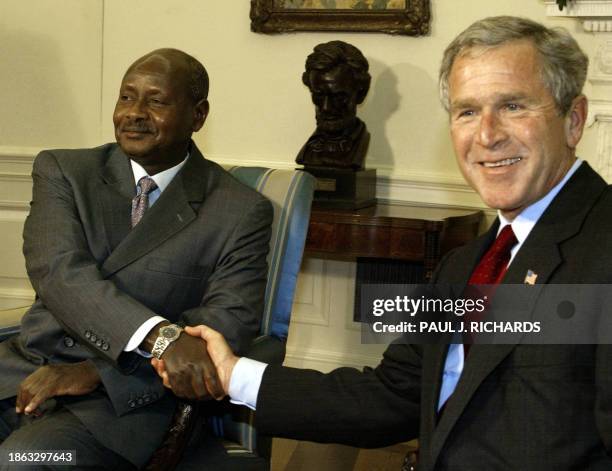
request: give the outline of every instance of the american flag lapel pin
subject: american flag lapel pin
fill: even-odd
[[[537,274],[531,270],[528,270],[524,280],[524,283],[530,285],[534,285],[536,282],[538,275],[539,274]]]

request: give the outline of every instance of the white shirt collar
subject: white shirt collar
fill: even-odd
[[[189,152],[184,160],[178,164],[170,168],[149,177],[154,180],[162,193],[172,180],[184,165],[189,157]],[[145,169],[139,164],[130,158],[130,161],[134,178],[134,185],[137,186],[138,182],[142,177],[149,176]]]
[[[498,230],[498,234],[506,225],[511,224],[518,242],[513,248],[511,252],[511,262],[518,251],[539,219],[552,201],[583,162],[581,159],[577,159],[572,166],[560,182],[556,185],[542,198],[526,208],[516,216],[514,220],[510,221],[502,215],[501,211],[498,210],[498,216],[500,223]]]

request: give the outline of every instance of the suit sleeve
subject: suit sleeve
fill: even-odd
[[[420,403],[422,351],[418,347],[395,343],[388,347],[379,366],[374,370],[367,368],[362,371],[350,368],[340,368],[326,374],[311,370],[303,370],[271,365],[266,368],[259,393],[255,417],[257,430],[264,434],[302,440],[339,443],[361,447],[381,447],[418,437]]]
[[[97,262],[89,249],[77,206],[73,187],[63,173],[54,155],[50,152],[43,152],[36,158],[33,169],[33,195],[30,212],[24,226],[24,253],[28,275],[38,296],[66,331],[94,349],[96,355],[129,370],[133,368],[138,360],[136,354],[122,355],[123,349],[132,333],[147,319],[156,314],[145,306],[117,288],[113,282],[104,278],[99,270]],[[91,335],[95,335],[99,342],[91,342]]]
[[[222,333],[235,352],[244,352],[259,329],[263,310],[268,268],[267,261],[273,213],[271,203],[266,199],[258,196],[257,201],[244,216],[234,230],[225,245],[218,263],[209,278],[200,306],[185,311],[182,316],[184,322],[188,325],[206,324]]]

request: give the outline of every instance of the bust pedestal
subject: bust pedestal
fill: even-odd
[[[313,208],[327,208],[353,210],[369,207],[376,204],[376,169],[353,170],[324,167],[305,166],[304,170],[313,175],[317,180],[313,202]]]

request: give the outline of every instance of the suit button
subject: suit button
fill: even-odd
[[[95,334],[91,334],[90,340],[92,341],[90,342],[96,342],[96,341],[98,338]]]
[[[68,348],[72,348],[75,344],[75,343],[74,339],[69,336],[65,336],[63,340],[64,345]]]
[[[147,395],[143,396],[143,399],[145,403],[147,403],[151,402],[151,397],[150,395]]]
[[[144,404],[144,399],[141,397],[140,396],[137,400],[137,404],[141,406]]]
[[[90,339],[91,335],[91,332],[87,330],[86,332],[85,330],[85,337],[88,339]]]
[[[96,346],[101,347],[103,343],[101,339],[98,339],[96,342]]]
[[[102,345],[102,350],[106,351],[109,350],[109,344],[105,342]]]
[[[128,404],[130,408],[134,408],[136,405],[135,401],[134,400],[130,400],[128,403]]]

